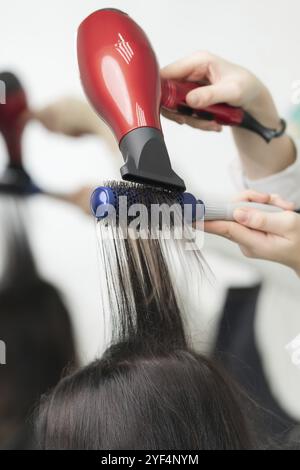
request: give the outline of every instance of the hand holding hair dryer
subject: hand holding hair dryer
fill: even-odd
[[[110,126],[117,140],[125,162],[121,169],[122,179],[130,181],[144,183],[182,191],[186,190],[184,182],[172,169],[170,158],[165,144],[160,121],[160,106],[201,117],[201,119],[212,119],[222,124],[244,127],[258,133],[267,141],[271,139],[276,131],[264,127],[242,109],[224,104],[218,104],[202,110],[194,110],[187,106],[185,99],[188,92],[200,85],[196,83],[165,80],[161,81],[158,63],[152,47],[144,32],[127,14],[115,9],[104,9],[93,12],[79,26],[77,43],[78,61],[82,84],[86,94],[98,115]]]
[[[144,190],[140,187],[114,184],[110,187],[100,187],[95,190],[91,199],[92,213],[98,218],[106,217],[107,212],[102,210],[105,205],[110,204],[118,210],[118,196],[125,195],[134,203],[143,200],[150,204],[153,197],[152,185],[171,191],[169,197],[183,206],[188,202],[194,210],[199,204],[203,207],[203,202],[188,193],[184,193],[185,187],[184,181],[173,171],[162,132],[160,120],[160,109],[161,105],[169,109],[175,109],[207,119],[213,119],[222,124],[240,126],[256,132],[268,142],[277,132],[263,127],[242,109],[224,104],[215,105],[200,111],[191,109],[186,105],[185,98],[188,92],[200,84],[167,80],[161,81],[158,63],[155,54],[145,33],[127,14],[115,9],[103,9],[90,14],[79,26],[77,42],[78,61],[82,85],[89,100],[97,113],[110,127],[117,140],[125,162],[121,169],[122,180],[149,185]],[[234,204],[225,204],[221,207],[205,205],[205,219],[233,219]],[[260,209],[270,211],[281,210],[268,205],[259,205]],[[258,204],[244,203],[250,207],[258,207]]]

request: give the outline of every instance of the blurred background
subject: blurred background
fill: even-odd
[[[27,91],[31,106],[39,108],[63,96],[74,96],[85,99],[80,84],[76,54],[76,33],[78,25],[92,11],[106,7],[114,7],[126,11],[139,23],[148,35],[162,66],[180,57],[199,49],[207,50],[246,67],[260,77],[271,90],[282,116],[287,118],[292,111],[292,83],[300,79],[299,40],[300,4],[298,0],[263,0],[209,0],[169,0],[145,2],[134,0],[113,1],[85,0],[38,2],[34,1],[2,0],[0,8],[1,23],[0,34],[0,69],[15,72],[21,79]],[[189,299],[194,322],[194,334],[204,348],[209,348],[214,338],[227,288],[254,285],[262,281],[262,286],[255,323],[256,344],[262,356],[265,373],[275,396],[283,408],[295,417],[300,419],[300,371],[292,363],[285,346],[300,333],[300,297],[299,280],[289,269],[260,261],[246,260],[230,242],[206,235],[203,252],[215,276],[201,285],[200,298]],[[94,220],[70,205],[37,195],[28,201],[27,225],[36,262],[41,273],[53,284],[59,287],[70,312],[81,363],[87,363],[102,351],[104,342],[99,283],[99,269]],[[113,150],[97,137],[90,136],[77,139],[49,133],[37,123],[31,122],[26,129],[24,144],[25,167],[42,188],[59,192],[71,191],[85,184],[96,185],[107,179],[118,179],[122,158],[117,149]],[[241,190],[233,170],[236,153],[228,128],[220,134],[199,132],[162,119],[165,138],[174,168],[184,179],[190,191],[195,193],[202,199],[227,199]],[[6,151],[3,143],[0,139],[0,173],[6,164]],[[4,258],[6,246],[3,242],[0,247],[0,263]],[[0,239],[4,221],[0,220]]]

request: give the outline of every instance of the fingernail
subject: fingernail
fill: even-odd
[[[236,209],[234,212],[234,218],[237,222],[242,223],[246,223],[248,219],[248,211],[246,211],[242,209]]]

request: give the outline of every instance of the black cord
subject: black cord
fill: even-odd
[[[280,120],[280,127],[277,131],[277,129],[268,128],[264,126],[259,122],[251,115],[245,111],[243,120],[240,126],[251,131],[256,133],[259,135],[268,143],[274,138],[278,138],[284,134],[286,129],[286,121],[283,119]]]

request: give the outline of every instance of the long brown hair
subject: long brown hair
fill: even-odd
[[[41,449],[251,449],[254,445],[246,417],[247,409],[241,407],[239,390],[213,362],[197,353],[191,348],[174,281],[175,274],[170,268],[174,251],[170,249],[175,243],[175,254],[183,265],[188,261],[195,263],[201,275],[202,269],[202,258],[199,252],[184,251],[183,246],[184,240],[163,240],[146,238],[123,239],[119,228],[107,221],[98,223],[100,249],[104,299],[103,308],[110,322],[111,333],[111,343],[101,358],[62,380],[41,405],[37,425],[37,434]]]

